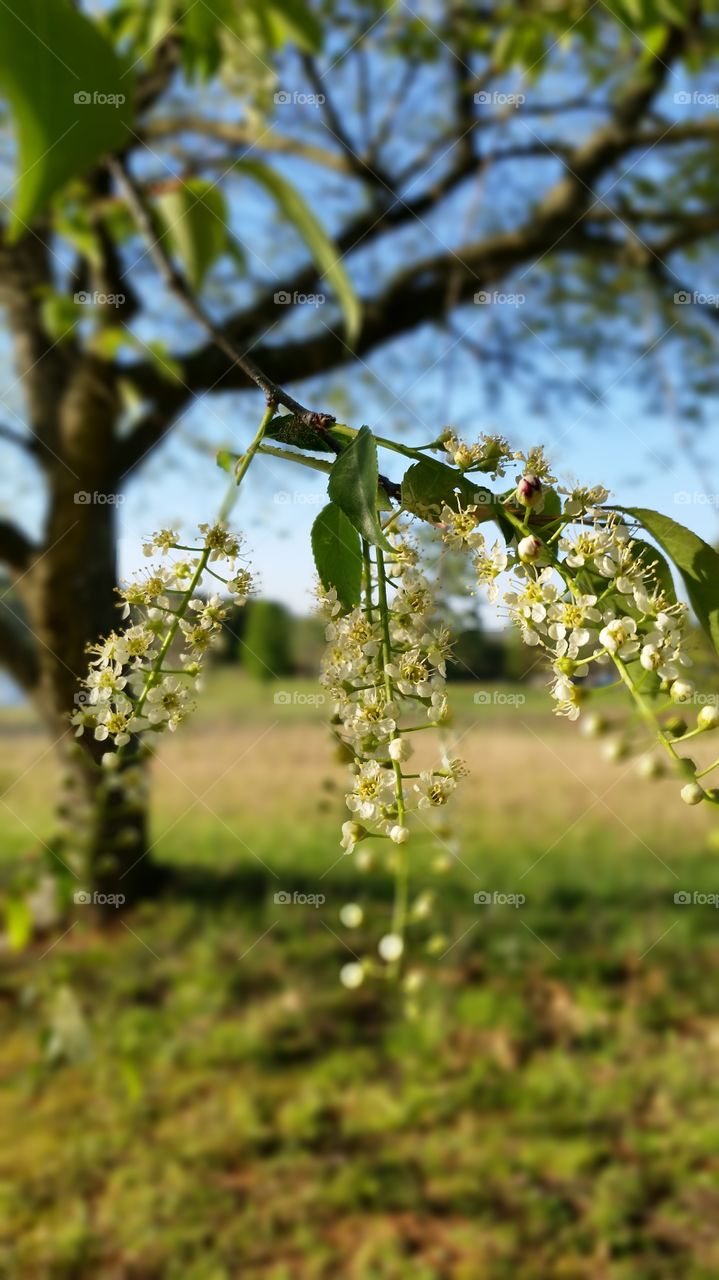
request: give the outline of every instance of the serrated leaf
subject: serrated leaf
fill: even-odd
[[[352,442],[337,458],[332,467],[328,488],[329,498],[338,505],[361,535],[369,542],[387,551],[392,549],[381,529],[377,510],[378,498],[378,468],[376,442],[369,428],[365,426],[358,433]]]
[[[339,506],[331,501],[318,515],[312,527],[311,540],[314,559],[321,582],[325,589],[336,589],[339,601],[347,610],[360,603],[362,580],[362,558],[360,537],[355,527]]]
[[[202,179],[192,179],[175,190],[161,195],[156,201],[165,229],[165,238],[179,258],[193,289],[200,289],[209,270],[228,247],[228,214],[225,199],[218,185]]]
[[[308,247],[321,273],[321,278],[328,283],[336,295],[343,312],[348,341],[351,345],[359,333],[361,322],[361,312],[360,303],[334,244],[313,212],[295,187],[270,166],[260,161],[243,158],[235,163],[234,168],[245,173],[259,183],[271,194],[281,211],[294,226]]]
[[[698,620],[719,653],[719,554],[700,537],[677,522],[651,509],[618,507],[617,509],[638,522],[659,545],[677,567],[686,586],[690,601]]]
[[[131,120],[132,80],[97,24],[82,14],[69,0],[4,0],[0,8],[0,92],[10,103],[17,140],[17,178],[10,238],[14,240],[45,209],[55,193],[70,179],[84,174],[107,151],[118,148],[126,141]]]

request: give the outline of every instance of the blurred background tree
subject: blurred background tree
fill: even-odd
[[[220,334],[283,386],[314,379],[305,394],[321,410],[340,392],[351,408],[367,360],[381,348],[423,370],[435,364],[438,328],[474,357],[487,393],[525,388],[529,403],[564,404],[570,392],[596,400],[599,362],[618,349],[651,403],[672,397],[686,450],[696,454],[700,437],[684,429],[716,389],[716,309],[706,268],[719,228],[715,155],[719,121],[712,96],[711,67],[717,44],[717,3],[630,0],[407,6],[218,0],[214,6],[115,0],[97,11],[62,0],[11,0],[0,14],[0,88],[10,104],[4,155],[13,195],[0,248],[0,296],[16,364],[1,437],[31,471],[37,499],[0,522],[0,552],[23,609],[6,596],[0,627],[0,656],[40,710],[74,785],[76,823],[59,846],[67,859],[81,849],[102,888],[122,883],[128,901],[154,884],[144,805],[100,800],[91,747],[73,748],[66,721],[88,644],[115,624],[117,498],[191,408],[253,385],[241,368],[193,322],[161,283],[107,158],[122,162],[139,186],[154,231],[205,300]],[[561,353],[552,375],[536,356],[549,347]],[[565,361],[570,352],[587,366],[581,377]],[[302,306],[330,293],[330,306]]]
[[[292,634],[292,623],[289,612],[281,603],[268,600],[257,600],[250,603],[244,636],[239,645],[241,659],[248,671],[256,678],[266,682],[291,673],[293,669],[291,650]]]

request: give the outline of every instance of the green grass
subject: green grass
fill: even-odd
[[[466,690],[457,691],[458,723],[472,767],[456,822],[462,861],[443,874],[432,868],[443,841],[425,834],[413,853],[414,892],[435,892],[431,916],[412,925],[412,962],[427,973],[414,1010],[388,985],[346,993],[336,979],[349,951],[371,952],[388,920],[390,885],[385,867],[359,872],[353,858],[336,861],[342,785],[313,706],[273,703],[271,689],[240,690],[223,675],[191,730],[157,765],[156,853],[178,872],[167,896],[100,934],[80,911],[67,937],[49,934],[4,967],[0,996],[3,1061],[0,1100],[0,1275],[25,1280],[232,1280],[236,1277],[467,1280],[480,1276],[560,1280],[709,1280],[719,1274],[719,1015],[713,975],[719,962],[719,912],[707,905],[675,906],[676,890],[719,892],[719,866],[698,818],[678,808],[673,784],[647,789],[597,763],[596,747],[545,716],[533,694],[520,715],[502,703],[477,709]],[[477,888],[526,893],[523,907],[474,905]],[[275,905],[276,889],[326,894],[320,908]],[[366,922],[351,934],[338,922],[339,907],[349,899],[363,904]],[[229,764],[223,783],[200,804],[182,818],[183,809]],[[426,955],[426,943],[439,933],[446,939],[442,959]],[[38,775],[33,772],[9,794],[16,808]],[[4,768],[12,776],[18,747],[7,747]],[[584,810],[615,781],[606,802]]]

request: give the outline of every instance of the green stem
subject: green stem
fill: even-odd
[[[198,563],[187,588],[184,592],[176,610],[173,611],[173,620],[151,667],[145,684],[134,708],[135,715],[141,714],[150,691],[158,682],[165,659],[208,563],[211,552],[211,547],[205,547],[200,555]],[[221,505],[217,522],[222,523],[226,520],[236,500],[238,488],[260,446],[264,433],[274,414],[274,404],[269,403],[260,425],[246,453],[242,456],[237,468],[235,482],[228,491]]]
[[[629,691],[642,717],[650,728],[653,735],[656,735],[663,746],[672,759],[673,763],[679,762],[681,758],[675,750],[671,741],[667,738],[650,709],[644,702],[637,690],[623,661],[612,653],[612,659],[618,671],[622,681]]]
[[[385,690],[388,702],[392,700],[392,683],[385,667],[391,662],[392,652],[384,557],[382,550],[378,547],[376,553],[379,610],[382,634],[382,656]],[[407,914],[409,879],[409,861],[407,849],[404,845],[396,845],[396,858],[395,895],[392,917],[392,932],[397,934],[403,941]],[[404,825],[405,811],[402,770],[399,762],[392,761],[394,775],[398,825]],[[392,976],[397,974],[402,960],[390,964]],[[401,735],[396,728],[391,735],[391,740],[398,740]]]
[[[369,543],[363,537],[362,542],[363,577],[364,595],[364,610],[367,621],[371,624],[373,619],[372,598],[372,566]]]
[[[702,770],[696,773],[696,778],[700,778],[705,776],[713,771],[719,764],[719,758],[711,764]]]
[[[259,451],[263,454],[275,457],[284,461],[289,461],[314,470],[330,474],[332,468],[332,464],[321,459],[315,459],[299,453],[293,453],[262,442]]]

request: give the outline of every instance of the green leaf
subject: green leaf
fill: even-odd
[[[58,342],[69,336],[74,330],[82,315],[80,307],[75,304],[73,298],[50,291],[43,299],[41,305],[41,314],[44,327],[48,335],[53,341]]]
[[[228,474],[232,474],[236,455],[227,450],[218,450],[216,457],[216,464]]]
[[[84,174],[106,152],[124,145],[131,119],[132,82],[110,44],[93,21],[84,16],[69,0],[4,0],[0,8],[0,92],[10,102],[17,139],[17,179],[10,237],[14,240],[44,210],[55,193],[70,179]]]
[[[245,173],[259,183],[272,195],[281,211],[294,226],[305,242],[322,274],[335,293],[343,311],[348,341],[351,345],[359,333],[361,322],[361,310],[359,301],[349,278],[342,264],[336,247],[313,212],[294,186],[272,168],[260,161],[244,159],[235,162],[234,169]]]
[[[200,289],[209,270],[228,247],[228,214],[225,199],[218,185],[203,179],[193,179],[158,198],[157,204],[165,230],[165,237],[178,257],[193,288]]]
[[[437,520],[444,504],[455,507],[458,496],[463,506],[477,505],[480,521],[497,517],[497,509],[492,505],[494,495],[480,483],[473,482],[471,478],[437,460],[427,458],[411,466],[402,479],[402,507],[414,514],[428,520]]]
[[[274,417],[266,429],[265,436],[281,443],[289,444],[298,448],[313,452],[332,453],[333,451],[326,434],[306,425],[292,414],[285,414]]]
[[[650,509],[618,507],[618,509],[638,522],[660,546],[678,568],[686,586],[691,604],[701,625],[719,653],[719,554],[700,537],[672,519]]]
[[[264,10],[273,35],[272,44],[281,48],[288,39],[306,52],[317,53],[322,46],[322,26],[309,7],[300,0],[275,0],[269,5],[266,0],[255,0],[254,8]]]
[[[381,529],[377,512],[378,498],[378,469],[376,443],[370,429],[365,426],[359,432],[352,442],[334,462],[330,476],[328,490],[330,499],[338,505],[361,535],[369,542],[387,551],[392,549]]]
[[[357,605],[361,598],[362,570],[362,558],[360,538],[354,526],[339,506],[331,501],[318,515],[312,527],[311,538],[314,560],[323,586],[327,589],[336,588],[338,599],[347,610]]]

